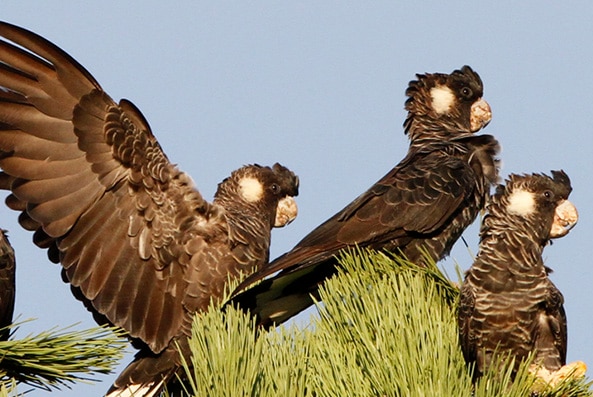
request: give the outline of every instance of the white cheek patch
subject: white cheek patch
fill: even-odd
[[[448,113],[454,104],[455,102],[455,96],[453,92],[449,87],[445,86],[436,86],[430,90],[430,93],[432,101],[432,108],[437,114],[441,114]]]
[[[524,190],[518,190],[513,192],[509,198],[509,203],[507,207],[507,211],[521,216],[528,216],[534,213],[536,205],[534,194],[528,191]]]
[[[245,200],[249,202],[253,202],[257,201],[261,199],[263,195],[264,189],[261,183],[258,179],[250,177],[245,177],[240,180],[239,184],[240,188],[240,192],[242,196]]]

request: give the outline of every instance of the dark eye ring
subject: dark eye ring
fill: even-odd
[[[276,194],[280,192],[280,190],[281,190],[279,185],[275,183],[271,185],[271,189],[274,194]]]
[[[470,97],[473,93],[471,89],[467,87],[463,87],[461,91],[461,94],[465,97]]]

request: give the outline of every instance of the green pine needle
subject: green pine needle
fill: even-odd
[[[12,334],[8,341],[0,341],[0,381],[4,384],[14,381],[47,390],[58,389],[78,381],[93,381],[93,374],[109,374],[123,356],[123,350],[127,344],[126,340],[122,339],[123,333],[112,328],[100,327],[79,331],[73,330],[69,327],[61,329],[54,328],[50,330],[18,339],[13,338],[18,331],[18,324],[12,326]]]
[[[316,326],[322,346],[327,345],[332,347],[320,351],[313,361],[316,365],[317,378],[315,388],[321,396],[405,396],[416,395],[437,396],[462,395],[472,388],[459,348],[456,323],[449,301],[457,295],[456,288],[435,268],[420,268],[406,261],[383,253],[373,251],[363,252],[349,253],[342,257],[341,262],[345,270],[341,275],[326,282],[319,292],[324,305],[320,309],[320,320]]]
[[[235,396],[282,397],[403,396],[529,397],[535,380],[528,372],[529,361],[522,364],[515,380],[511,381],[513,360],[503,360],[484,375],[474,387],[471,380],[471,371],[466,367],[458,342],[456,311],[459,290],[433,263],[425,267],[419,267],[388,253],[355,249],[340,257],[342,267],[337,276],[325,282],[320,291],[322,302],[317,305],[319,313],[304,330],[294,325],[266,332],[257,329],[253,320],[241,312],[229,307],[223,314],[214,306],[210,311],[195,318],[190,344],[192,348],[191,369],[186,364],[187,395],[220,397]],[[591,383],[586,378],[562,383],[554,390],[544,390],[537,397],[591,396]]]
[[[305,386],[304,380],[307,373],[307,365],[308,347],[306,343],[307,338],[298,337],[302,332],[294,329],[268,333],[257,330],[254,320],[234,308],[227,308],[225,314],[213,309],[195,318],[190,341],[192,352],[191,367],[184,361],[185,371],[189,378],[187,389],[191,395],[219,397],[236,396],[305,396],[302,391]],[[295,361],[304,358],[299,362]]]

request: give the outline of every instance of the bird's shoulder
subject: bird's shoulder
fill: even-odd
[[[428,153],[419,153],[410,160],[406,159],[350,204],[340,213],[338,220],[346,228],[358,222],[373,222],[386,228],[393,229],[399,228],[410,231],[425,233],[439,227],[466,200],[476,191],[475,173],[467,161],[457,156],[452,156],[443,151],[433,151]]]

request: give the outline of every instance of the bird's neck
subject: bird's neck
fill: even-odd
[[[263,211],[259,210],[244,203],[240,207],[231,202],[225,202],[218,196],[214,202],[223,205],[225,212],[225,216],[228,227],[228,237],[232,251],[231,253],[236,261],[245,271],[250,272],[260,267],[269,260],[269,256],[270,238],[272,226],[272,221],[263,216]]]
[[[436,118],[431,115],[429,110],[421,108],[414,111],[410,111],[404,123],[404,129],[412,143],[426,141],[449,141],[460,136],[464,136],[473,135],[469,129],[469,122],[465,124],[452,117],[444,117]]]
[[[443,129],[442,126],[435,126],[437,125],[429,127],[415,129],[411,129],[408,133],[410,140],[412,146],[418,146],[416,147],[424,146],[428,144],[434,144],[438,142],[444,143],[448,143],[455,135],[449,131]]]
[[[525,275],[530,275],[539,276],[545,272],[542,255],[545,243],[538,240],[527,231],[512,230],[506,225],[495,225],[482,232],[479,251],[477,257],[476,264],[482,264],[485,270],[490,269],[495,270],[510,268]]]

